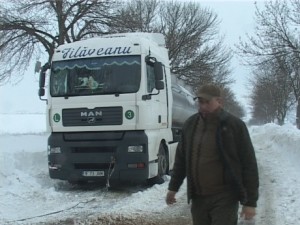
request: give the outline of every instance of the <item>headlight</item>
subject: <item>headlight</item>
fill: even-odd
[[[131,153],[139,153],[143,152],[143,146],[139,145],[141,146],[128,146],[128,152]]]
[[[56,154],[61,153],[61,147],[54,147],[48,146],[48,155],[51,154]]]

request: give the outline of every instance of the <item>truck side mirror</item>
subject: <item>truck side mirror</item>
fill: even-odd
[[[164,86],[164,82],[160,80],[156,80],[158,81],[155,81],[155,88],[158,90],[163,90],[165,85]]]
[[[39,86],[40,88],[44,88],[45,84],[46,75],[46,71],[50,68],[50,64],[48,63],[46,63],[41,69],[40,73],[39,82]]]
[[[45,86],[45,72],[41,72],[40,74],[39,81],[39,87],[42,88]]]
[[[38,93],[39,97],[41,97],[45,95],[45,89],[41,87],[40,86]]]
[[[38,93],[39,97],[44,96],[45,94],[45,85],[46,75],[46,71],[50,68],[50,64],[48,63],[46,63],[41,69],[40,73],[39,82],[39,89]],[[39,98],[42,100],[45,100],[43,99]]]
[[[154,68],[155,80],[163,80],[163,73],[164,75],[163,70],[163,64],[160,62],[155,62],[154,64]]]

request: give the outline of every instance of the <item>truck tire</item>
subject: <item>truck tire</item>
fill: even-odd
[[[163,176],[168,174],[169,172],[169,158],[166,150],[163,144],[160,144],[160,146],[158,156],[158,175],[159,177],[163,177]]]
[[[162,184],[166,181],[163,179],[163,176],[168,174],[169,172],[169,159],[166,148],[165,148],[163,144],[161,143],[159,148],[158,157],[158,172],[157,176],[154,177],[147,180],[148,185]]]

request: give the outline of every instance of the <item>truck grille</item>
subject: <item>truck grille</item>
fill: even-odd
[[[102,107],[104,108],[97,107],[99,108],[89,109],[85,108],[67,109],[63,109],[62,112],[63,126],[91,126],[112,125],[121,125],[123,121],[123,111],[122,107]]]

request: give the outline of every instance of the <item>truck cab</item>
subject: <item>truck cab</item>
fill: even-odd
[[[103,181],[130,182],[139,183],[155,177],[161,177],[172,169],[177,142],[174,138],[173,121],[173,104],[172,83],[168,55],[163,35],[154,33],[128,33],[111,35],[84,40],[59,46],[56,50],[50,63],[42,69],[40,80],[40,98],[45,94],[45,75],[46,69],[50,69],[49,84],[47,90],[47,122],[51,132],[48,142],[48,164],[50,177],[54,179],[67,180],[71,182],[84,181]],[[191,109],[185,107],[184,114],[190,115],[195,112],[195,107],[191,101],[192,97],[185,93],[186,98],[185,102]]]

